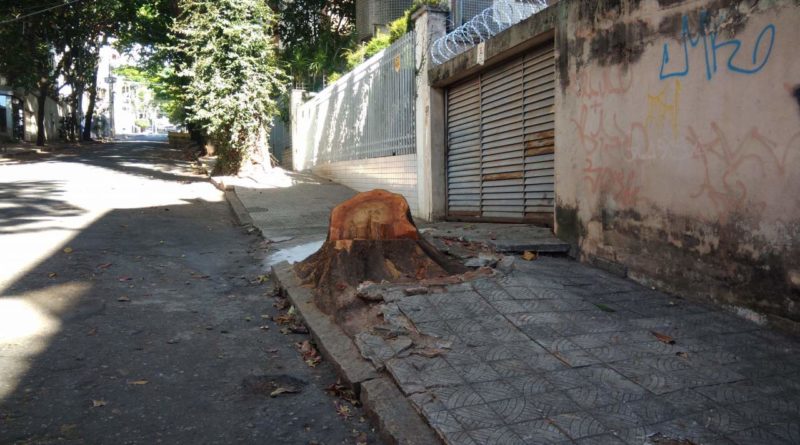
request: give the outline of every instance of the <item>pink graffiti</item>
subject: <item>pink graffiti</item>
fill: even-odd
[[[577,74],[576,80],[571,87],[575,97],[591,99],[592,98],[601,98],[612,95],[623,95],[629,91],[633,82],[633,78],[629,71],[627,75],[618,69],[612,74],[611,70],[607,69],[602,71],[599,75],[593,74],[593,70],[586,70]]]
[[[779,153],[781,146],[761,133],[755,126],[749,130],[742,142],[735,146],[731,143],[715,121],[710,124],[712,135],[710,139],[703,141],[692,126],[688,127],[689,134],[686,139],[693,146],[694,156],[702,162],[704,171],[703,183],[691,198],[708,197],[720,214],[721,218],[725,218],[733,212],[744,209],[747,204],[755,212],[763,212],[767,204],[750,193],[751,182],[738,179],[737,175],[747,173],[751,177],[769,178],[772,174],[782,179],[786,174],[786,163],[790,148],[800,143],[800,133],[794,134],[783,148],[783,154]]]

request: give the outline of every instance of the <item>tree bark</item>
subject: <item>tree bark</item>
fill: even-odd
[[[46,90],[40,88],[37,98],[37,112],[36,116],[37,126],[37,139],[36,146],[44,146],[45,142],[45,128],[44,124],[45,118],[45,108],[47,96]]]
[[[97,70],[94,71],[89,89],[89,102],[85,116],[82,140],[85,141],[92,141],[91,133],[93,117],[97,96],[97,85],[98,77]]]

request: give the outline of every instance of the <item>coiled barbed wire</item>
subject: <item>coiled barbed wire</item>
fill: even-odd
[[[434,65],[441,64],[483,41],[487,40],[500,32],[548,7],[547,0],[495,0],[491,6],[449,33],[435,40],[431,46],[431,60]]]

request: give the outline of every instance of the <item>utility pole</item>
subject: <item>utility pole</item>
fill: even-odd
[[[116,77],[110,75],[104,80],[108,83],[110,92],[110,118],[111,136],[112,140],[115,136],[115,118],[114,120],[115,111],[114,102],[115,98],[114,85],[116,81]]]

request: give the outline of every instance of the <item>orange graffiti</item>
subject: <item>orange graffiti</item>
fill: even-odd
[[[783,148],[783,154],[778,153],[782,146],[765,136],[755,127],[751,128],[742,141],[736,147],[731,144],[716,122],[710,124],[713,135],[709,141],[702,141],[693,127],[689,126],[687,140],[694,148],[694,156],[702,161],[704,172],[703,181],[698,191],[692,194],[692,198],[708,197],[723,219],[733,212],[744,209],[748,203],[755,212],[762,212],[766,207],[766,202],[749,195],[750,182],[737,179],[736,175],[749,172],[751,176],[760,175],[761,179],[774,175],[784,177],[786,173],[786,162],[790,147],[800,141],[800,133],[794,134]],[[743,171],[748,166],[750,171]]]
[[[633,82],[633,78],[630,71],[626,73],[619,69],[616,69],[613,75],[609,69],[601,71],[600,75],[594,74],[592,70],[586,70],[577,74],[576,80],[571,88],[575,96],[579,98],[600,98],[612,95],[622,95],[628,92]]]
[[[584,168],[585,178],[589,183],[593,193],[598,193],[602,191],[609,191],[616,201],[624,206],[632,206],[637,202],[641,188],[636,185],[637,181],[636,172],[631,170],[627,171],[621,168],[603,167],[595,167],[591,159],[586,159],[587,166]]]

